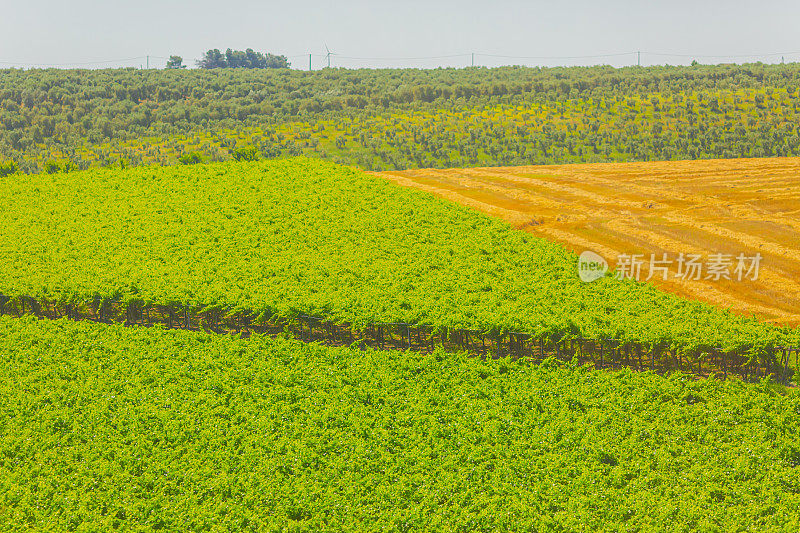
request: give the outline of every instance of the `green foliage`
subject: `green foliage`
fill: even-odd
[[[512,330],[555,339],[564,337],[613,338],[672,346],[699,358],[707,345],[764,355],[774,345],[800,345],[797,330],[782,329],[658,291],[650,285],[605,278],[589,284],[579,281],[576,256],[557,244],[536,238],[480,213],[352,169],[317,160],[299,158],[261,162],[98,170],[49,176],[28,175],[0,182],[0,231],[0,293],[73,303],[107,297],[159,305],[176,303],[249,311],[289,319],[302,312],[361,327],[374,322],[405,322],[443,328],[471,328],[488,332]]]
[[[0,317],[0,428],[0,530],[329,531],[798,531],[800,403],[797,395],[777,395],[757,385],[663,377],[646,373],[593,371],[577,368],[536,368],[526,364],[449,355],[349,350],[255,336],[249,339],[180,331]]]
[[[180,156],[178,159],[180,163],[185,165],[198,164],[203,162],[204,160],[202,155],[196,152],[189,152],[191,153],[186,153]]]
[[[199,68],[204,69],[229,68],[261,69],[272,68],[289,68],[290,64],[286,57],[272,54],[264,54],[260,52],[256,52],[249,48],[245,51],[238,51],[228,48],[224,54],[217,49],[207,51],[201,60],[197,63]]]
[[[48,174],[52,174],[61,171],[61,168],[57,161],[52,160],[48,160],[44,166],[44,172]]]
[[[773,65],[753,64],[682,67],[613,68],[609,67],[400,70],[332,70],[308,72],[286,69],[219,68],[211,72],[201,69],[63,71],[59,70],[0,70],[0,158],[34,162],[39,169],[47,159],[71,160],[82,165],[101,165],[108,159],[126,158],[133,164],[177,164],[180,154],[196,151],[212,161],[231,159],[234,145],[257,146],[261,151],[329,158],[373,170],[413,168],[779,156],[800,155],[800,94],[800,64]],[[228,57],[219,51],[219,62]]]
[[[183,69],[188,68],[183,63],[183,59],[181,56],[173,55],[168,59],[165,69]]]
[[[19,172],[19,167],[16,162],[12,161],[5,162],[0,162],[0,178],[14,174]]]
[[[244,147],[236,148],[231,151],[234,160],[239,161],[256,161],[261,157],[256,147],[250,146],[246,146]]]

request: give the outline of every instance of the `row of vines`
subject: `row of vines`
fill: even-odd
[[[9,298],[27,298],[64,307],[102,300],[145,306],[167,306],[234,315],[251,314],[259,320],[291,320],[306,314],[361,331],[375,323],[403,323],[434,331],[473,330],[496,336],[516,332],[534,339],[612,339],[621,343],[638,343],[698,355],[710,349],[757,358],[773,355],[778,347],[800,346],[798,330],[774,326],[660,292],[650,285],[608,276],[589,284],[579,281],[576,256],[558,245],[515,230],[503,222],[350,168],[315,160],[295,159],[269,162],[233,163],[187,167],[148,167],[28,176],[0,182],[0,250],[0,291]]]
[[[325,345],[380,349],[408,350],[431,353],[440,348],[450,352],[465,352],[485,358],[524,358],[541,363],[550,359],[611,369],[627,368],[660,373],[680,372],[725,379],[732,375],[750,381],[768,378],[787,384],[792,382],[800,355],[800,347],[775,346],[753,351],[724,351],[718,346],[702,346],[688,352],[674,347],[669,343],[646,343],[608,338],[588,339],[574,334],[533,336],[524,332],[484,331],[457,328],[435,328],[419,324],[397,323],[375,323],[356,328],[351,324],[336,324],[322,317],[299,315],[292,319],[276,317],[268,318],[246,311],[236,313],[206,306],[190,307],[147,305],[141,302],[129,302],[124,305],[119,301],[107,300],[59,305],[55,302],[39,301],[26,297],[10,298],[0,293],[0,315],[22,317],[28,314],[51,320],[66,319],[149,327],[160,325],[170,329],[201,330],[211,333],[225,333],[248,337],[253,334],[289,335],[307,342],[321,342]]]
[[[668,377],[628,371],[606,372],[552,361],[535,367],[525,359],[484,359],[434,350],[433,354],[323,346],[278,337],[215,335],[192,331],[0,316],[0,428],[0,529],[7,530],[356,531],[624,530],[735,530],[797,531],[800,500],[800,399],[795,394],[776,394],[775,384]]]

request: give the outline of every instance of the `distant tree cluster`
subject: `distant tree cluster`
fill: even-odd
[[[289,68],[290,64],[287,58],[282,55],[276,55],[269,53],[265,54],[249,48],[244,51],[233,50],[228,48],[224,54],[218,49],[207,50],[203,58],[196,62],[198,67],[204,69],[229,68],[261,69],[272,68]]]
[[[172,55],[167,62],[165,69],[183,69],[188,68],[183,64],[183,60],[182,56]]]

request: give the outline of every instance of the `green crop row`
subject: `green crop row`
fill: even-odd
[[[662,293],[649,285],[607,277],[587,285],[579,280],[576,256],[559,245],[532,236],[472,210],[349,168],[316,160],[294,159],[269,162],[216,164],[187,167],[139,167],[124,171],[107,169],[49,175],[27,175],[0,181],[0,293],[65,303],[109,299],[146,304],[201,306],[230,313],[249,311],[267,318],[291,318],[303,313],[362,328],[374,322],[403,322],[441,329],[466,328],[490,332],[515,331],[553,339],[577,337],[644,342],[698,354],[706,346],[761,355],[774,346],[800,344],[797,330],[771,326],[708,306]]]
[[[769,386],[629,372],[612,372],[478,359],[438,352],[431,355],[337,348],[257,336],[248,339],[183,331],[0,317],[0,529],[62,531],[461,531],[546,530],[797,531],[800,500],[800,402],[796,395],[779,395]]]

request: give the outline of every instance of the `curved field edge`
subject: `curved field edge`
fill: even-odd
[[[0,527],[57,530],[87,529],[252,530],[287,528],[299,531],[405,529],[486,531],[500,529],[564,529],[797,530],[800,499],[800,402],[796,395],[777,395],[769,386],[629,372],[608,372],[479,359],[437,352],[432,355],[326,347],[285,339],[254,336],[248,339],[183,331],[0,317],[0,498]]]
[[[143,167],[124,171],[100,170],[64,174],[16,176],[0,181],[0,251],[0,291],[8,296],[63,302],[79,302],[112,299],[158,305],[200,305],[233,313],[247,309],[267,317],[295,317],[303,313],[359,327],[378,322],[402,322],[440,328],[467,328],[485,331],[516,331],[557,340],[566,337],[609,338],[671,346],[696,353],[712,345],[727,351],[768,352],[777,345],[799,345],[797,330],[775,327],[666,294],[646,285],[606,278],[585,285],[578,278],[576,256],[561,246],[515,230],[507,224],[418,191],[412,191],[351,168],[300,158],[270,162],[200,165],[189,167]]]
[[[606,256],[612,266],[621,255],[642,254],[643,260],[666,253],[672,260],[670,277],[657,275],[646,263],[641,280],[650,273],[654,284],[674,294],[730,309],[736,313],[784,325],[800,326],[800,158],[749,159],[477,168],[444,170],[426,169],[380,174],[402,185],[415,187],[500,218],[535,235],[558,242],[577,253],[589,249]],[[731,264],[727,276],[709,276],[707,270],[690,281],[680,277],[676,263],[680,254],[699,254],[709,258],[714,254],[726,254],[731,258],[761,256],[761,266],[757,276],[738,280]]]

